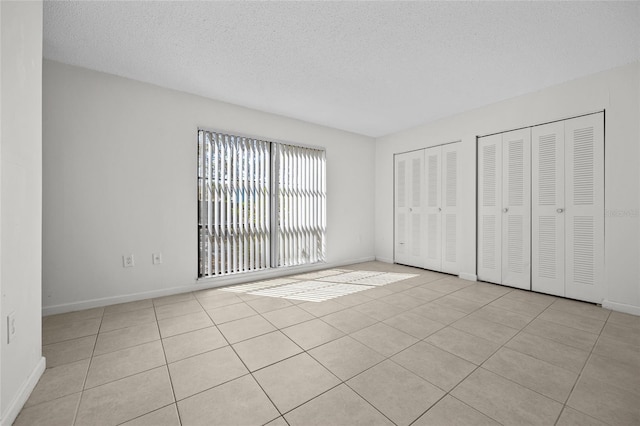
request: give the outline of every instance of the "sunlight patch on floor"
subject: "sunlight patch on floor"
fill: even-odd
[[[368,271],[351,271],[334,269],[314,272],[295,276],[291,278],[282,278],[232,286],[220,290],[224,291],[271,297],[318,302],[324,301],[351,294],[400,281],[418,276],[414,274],[390,273]]]

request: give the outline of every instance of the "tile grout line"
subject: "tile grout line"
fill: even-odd
[[[288,423],[284,417],[280,410],[273,401],[253,374],[251,370],[246,364],[244,360],[242,359],[228,339],[219,329],[217,325],[213,319],[206,310],[205,311],[213,323],[227,343],[227,344],[231,349],[235,355],[240,361],[248,372],[246,375],[250,375],[255,383],[259,386],[262,392],[266,397],[275,409],[279,416],[274,419],[269,420],[269,422],[273,421],[280,417],[282,417],[288,425]],[[222,385],[229,382],[245,376],[245,375],[242,375],[226,382],[200,392],[201,393]],[[285,337],[289,337],[285,335]],[[302,348],[299,349],[303,350]]]
[[[110,330],[104,333],[108,333],[133,327],[138,326],[145,325],[143,324],[136,324],[128,327],[124,327],[112,330]],[[184,301],[179,300],[177,301],[161,305],[159,306],[167,306],[172,304],[184,302]],[[341,309],[332,313],[334,313],[347,310],[353,307],[354,306],[347,306],[349,307],[344,307]],[[188,314],[183,314],[172,317],[167,318],[167,319],[172,318],[176,318],[182,316],[188,315],[191,313],[186,313]],[[407,290],[402,290],[400,291],[396,291],[395,294],[399,294]],[[388,304],[391,306],[395,306],[397,305],[389,304],[391,303],[380,301],[383,303]],[[377,321],[376,323],[384,322],[386,320],[375,320]],[[158,324],[158,320],[156,315],[156,320],[153,322],[157,325]],[[413,288],[418,287],[422,285],[423,284],[419,284],[417,285],[410,288]],[[156,305],[154,303],[152,306],[154,309],[154,314],[155,312]],[[110,351],[112,352],[107,352],[104,354],[100,354],[100,356],[108,353],[112,353],[116,351]],[[195,300],[199,302],[199,301],[196,296],[195,298],[189,300]],[[264,316],[256,311],[256,316],[259,315]],[[322,319],[322,317],[316,317],[313,319]],[[180,333],[177,335],[184,334],[188,333],[190,332],[186,332],[184,333]],[[150,309],[147,307],[143,308],[138,308],[141,309]],[[140,345],[134,345],[130,347],[135,347]],[[264,313],[271,312],[273,311],[265,311]],[[329,314],[325,314],[324,316],[332,314],[330,312]],[[95,345],[98,343],[94,343],[94,351],[95,349]],[[95,351],[94,353],[91,358],[93,358],[94,355],[95,357]],[[363,315],[368,316],[367,314],[362,313]],[[432,282],[439,281],[437,280],[433,280]],[[114,315],[117,314],[122,314],[120,313],[114,313]],[[360,304],[367,303],[369,302],[364,302]],[[132,311],[126,311],[128,312],[123,312],[125,313],[130,312]],[[124,349],[131,348],[129,347],[125,348],[122,349]],[[279,330],[283,330],[281,329],[276,327]],[[296,306],[298,305],[293,305],[292,303],[292,306]],[[328,325],[334,327],[330,324],[328,324]],[[401,330],[397,330],[402,332],[404,332]],[[100,333],[99,332],[97,336],[99,336]],[[250,338],[248,339],[244,339],[247,340],[252,339]],[[403,282],[401,281],[403,280],[399,281],[397,282]],[[375,318],[370,317],[370,318],[375,319]],[[441,278],[444,279],[448,279],[446,278]],[[395,284],[393,283],[388,283],[391,284]],[[381,287],[385,287],[383,286],[378,286]],[[287,309],[285,308],[280,308],[283,309]],[[308,312],[312,315],[314,315],[310,313],[311,312]],[[205,309],[205,313],[207,313]],[[171,336],[169,337],[173,337],[175,336]],[[255,336],[253,337],[257,337],[259,336]],[[162,338],[159,340],[163,340]],[[144,343],[148,343],[150,342],[146,342]],[[125,377],[129,377],[131,376],[127,376]],[[106,383],[110,383],[112,382],[108,382]],[[325,321],[324,321],[325,323],[327,322]],[[412,278],[407,278],[410,279]],[[185,294],[187,293],[182,293]],[[373,299],[376,300],[378,299]],[[424,302],[427,303],[429,302]],[[312,320],[307,320],[310,321]],[[305,322],[307,321],[302,321]],[[215,321],[214,324],[215,326]],[[235,342],[238,343],[240,342]],[[329,342],[324,342],[327,343]],[[144,370],[147,371],[149,370]]]
[[[107,355],[113,354],[117,352],[130,349],[135,348],[155,342],[161,340],[161,338],[157,338],[159,339],[155,339],[134,344],[117,349],[108,351],[103,353],[95,354],[91,357],[101,357]],[[146,324],[141,324],[144,325],[150,325],[154,323],[148,323]],[[131,326],[133,327],[137,327],[135,326]],[[126,328],[132,328],[128,327]]]
[[[139,419],[149,414],[151,414],[171,406],[177,404],[174,402],[155,409],[149,412],[141,414],[137,416],[115,424],[118,426],[120,426],[132,421]],[[178,419],[180,422],[180,426],[182,426],[177,408],[176,406],[176,411],[178,414]]]
[[[589,354],[582,367],[564,403],[560,414],[554,425],[559,421],[560,417],[564,411],[567,406],[567,404],[573,393],[576,387],[583,376],[583,373],[591,358],[601,336],[604,329],[604,324],[594,343],[589,352]],[[589,417],[594,418],[594,417],[587,414],[570,406],[568,407],[583,414]],[[611,314],[610,310],[605,321],[605,326]],[[606,423],[598,418],[595,419]]]
[[[554,426],[558,422],[560,417],[566,406],[566,403],[570,397],[581,375],[581,372],[577,375],[571,390],[568,395],[564,403],[562,403],[538,392],[514,381],[509,378],[502,375],[498,373],[496,373],[490,370],[486,370],[488,371],[498,375],[499,376],[517,385],[524,387],[526,389],[536,393],[552,401],[554,401],[562,405],[561,409],[554,423]],[[479,365],[470,373],[453,388],[450,390],[452,391],[456,388],[468,377],[474,372],[480,368],[482,368],[482,365],[490,358],[501,349],[504,347],[512,340],[521,333],[524,332],[525,326],[517,333],[508,340],[503,344],[486,359],[483,363]],[[555,303],[555,301],[550,304],[530,321],[527,325],[530,324],[541,315]],[[596,340],[591,349],[590,355],[589,356],[585,362],[581,370],[582,371],[586,365],[597,342],[597,340]],[[540,360],[537,358],[527,354],[523,354],[538,360],[555,366],[555,365],[543,360]],[[494,419],[486,414],[487,413],[482,413],[484,414],[496,421],[499,421],[496,419]],[[562,367],[557,366],[555,367],[561,368],[565,370],[567,370]],[[584,331],[583,330],[575,329],[574,327],[574,330]],[[520,353],[522,353],[519,351],[515,351]],[[451,395],[451,396],[455,398],[455,396]],[[542,336],[537,336],[540,337]]]
[[[90,364],[87,371],[81,392],[83,396],[86,390],[94,389],[101,386],[116,382],[120,380],[135,376],[135,375],[150,371],[160,367],[157,366],[150,368],[103,383],[87,389],[85,389],[88,373],[94,357],[111,354],[120,350],[124,350],[155,342],[156,340],[122,348],[115,351],[108,352],[99,355],[95,355],[95,349],[97,345],[97,340],[100,335],[100,326],[94,344],[94,348],[90,360]],[[167,405],[177,404],[173,387],[171,376],[168,368],[168,364],[164,350],[164,344],[163,344],[159,328],[157,316],[155,310],[156,305],[152,305],[156,319],[154,323],[158,330],[159,339],[162,349],[165,362],[164,366],[166,367],[170,382],[174,399],[173,403]],[[111,332],[152,323],[150,322],[142,324],[137,324],[130,326],[107,331],[105,334]],[[136,418],[141,417],[165,407],[165,406],[153,410],[135,417]],[[130,419],[123,421],[126,422],[134,419]],[[74,416],[74,425],[76,420]],[[178,415],[180,420],[179,412],[178,410]],[[178,301],[173,303],[179,303]],[[166,306],[167,304],[160,306]],[[142,309],[148,309],[147,307]],[[78,410],[80,405],[78,404]]]
[[[113,383],[143,373],[159,368],[163,367],[163,366],[167,368],[167,373],[169,377],[173,395],[174,395],[174,402],[171,404],[176,404],[175,393],[171,381],[171,377],[166,359],[166,355],[164,352],[164,347],[161,338],[160,341],[163,352],[163,356],[165,359],[165,364],[163,365],[145,369],[132,374],[129,374],[125,376],[99,384],[90,388],[85,388],[89,370],[95,356],[97,356],[92,354],[83,385],[82,394],[81,396],[84,396],[85,391],[98,388],[98,387]],[[153,343],[157,340],[152,341],[124,348],[119,350],[124,350],[150,343]],[[135,417],[138,418],[164,407],[161,407]],[[97,339],[101,333],[96,334],[96,341],[94,344],[94,352],[97,345]],[[113,353],[118,351],[113,351],[104,354],[96,355],[100,356]],[[128,419],[123,422],[129,421],[134,419]],[[76,420],[74,416],[74,425]],[[155,323],[157,327],[157,321]],[[80,405],[78,404],[78,410]]]
[[[141,371],[134,374],[129,375],[98,385],[92,388],[91,389],[104,385],[133,376],[137,374],[139,374],[156,368],[158,367],[154,367],[154,368]],[[266,366],[262,367],[258,370],[255,371],[257,371],[285,360],[301,354],[302,353],[308,353],[307,351],[302,348],[299,348],[303,351],[302,352],[283,359],[275,362]],[[97,337],[98,339],[100,333],[99,331],[100,327],[99,326],[98,333],[96,336],[96,340],[94,343],[94,348],[92,354],[93,355],[89,358],[91,363],[91,360],[92,362],[95,352],[95,348],[97,345]],[[141,325],[145,325],[143,324],[138,324],[127,327],[124,327],[112,330],[109,330],[108,332],[104,332],[106,333],[120,330],[137,326]],[[168,363],[166,357],[166,353],[164,353],[164,343],[162,342],[163,338],[160,338],[161,344],[163,348],[163,353],[165,360],[165,364],[168,368]],[[207,389],[202,391],[195,394],[201,393],[219,386],[229,382],[233,380],[238,379],[236,378],[231,380],[230,380],[215,386],[212,388]],[[171,404],[177,404],[177,400],[175,396],[175,392],[172,385],[172,391],[174,395],[174,403]],[[230,347],[235,350],[231,344],[228,341],[225,336],[221,333],[221,334],[225,339]],[[128,349],[132,347],[136,347],[141,345],[143,344],[139,344],[140,345],[134,345],[126,348],[118,349],[121,350]],[[88,367],[84,382],[85,384],[87,378],[89,369]],[[99,354],[101,355],[105,355],[110,353],[117,352],[117,350],[115,351],[107,352],[104,354]],[[248,374],[251,374],[253,377],[253,372],[251,372],[247,367]],[[141,417],[145,415],[150,413],[151,412],[148,413],[144,413],[139,416],[135,417]],[[158,327],[158,320],[156,315],[156,321],[154,322]],[[308,321],[310,321],[314,319],[321,319],[318,317],[313,316],[315,317]],[[256,316],[258,315],[262,316],[262,314],[256,311]],[[281,331],[282,333],[281,329],[276,327],[276,330],[273,331]],[[82,395],[86,389],[84,389],[84,383],[83,386],[83,390],[81,391]],[[155,310],[156,306],[154,305],[153,304],[154,311],[154,315],[156,314]],[[238,357],[243,363],[244,365],[244,361],[238,356]],[[213,327],[214,325],[217,329],[217,326],[214,321]],[[264,389],[262,389],[262,386],[258,383],[265,394]],[[184,333],[179,333],[181,334],[185,334],[190,332],[186,332]],[[267,311],[263,313],[271,312],[273,311]],[[157,411],[157,408],[156,410],[153,410],[150,412]],[[242,341],[248,340],[252,339],[250,338]],[[349,310],[349,307],[344,308]],[[145,342],[144,344],[149,343],[151,342]],[[208,316],[208,311],[207,313],[205,309],[205,314],[206,312]],[[323,344],[326,343],[330,343],[328,342],[324,342]],[[169,372],[170,381],[171,377]],[[307,402],[309,401],[305,401],[303,404]],[[125,421],[130,421],[131,419],[127,420]],[[149,309],[147,308],[141,308],[144,309]],[[189,357],[188,357],[184,359],[191,358]],[[197,355],[193,355],[195,356],[199,355],[198,353]],[[163,306],[167,306],[165,305],[160,305]],[[298,346],[295,342],[292,343],[296,344]],[[180,302],[176,302],[174,303],[178,303]],[[291,306],[295,306],[297,305],[293,305]],[[183,314],[185,315],[189,315],[187,314]],[[284,335],[288,338],[288,336]],[[253,337],[257,337],[259,336],[255,336]],[[316,347],[318,346],[314,346],[314,348]],[[345,383],[343,382],[341,381],[341,383]],[[188,396],[190,397],[194,395]],[[179,416],[179,412],[178,410],[178,414]],[[334,373],[329,372],[332,374]],[[239,376],[241,377],[245,376],[243,375],[244,376]],[[311,399],[315,399],[315,396],[314,398]],[[178,316],[184,316],[180,315]],[[302,321],[305,322],[307,322],[306,321]],[[310,353],[309,356],[311,356]],[[338,380],[340,380],[339,377]],[[380,322],[382,321],[377,321]],[[269,333],[264,333],[267,334]],[[172,337],[174,336],[169,336]],[[72,340],[74,339],[69,339]],[[238,343],[240,342],[235,342]],[[221,348],[216,348],[219,349]],[[209,352],[211,351],[206,351]],[[255,376],[254,379],[255,381]],[[337,386],[340,384],[336,385]],[[164,407],[159,407],[162,408]]]
[[[369,401],[352,388],[347,382],[349,380],[383,362],[387,359],[385,357],[384,359],[363,371],[353,376],[346,380],[344,380],[339,377],[319,360],[314,357],[310,352],[312,350],[325,344],[333,342],[341,338],[349,336],[350,335],[345,333],[344,335],[308,349],[309,350],[303,349],[304,353],[316,362],[330,374],[338,380],[338,384],[324,391],[308,400],[303,402],[285,413],[285,415],[304,405],[340,386],[344,385],[355,393],[374,409],[387,419],[392,423],[396,424]],[[321,317],[317,317],[315,319],[321,319]],[[340,310],[335,312],[340,312],[344,310]],[[325,324],[330,325],[323,321]],[[345,309],[351,309],[350,307]],[[282,416],[284,419],[284,414]]]
[[[347,381],[352,379],[372,369],[378,365],[386,361],[389,361],[413,375],[435,387],[443,391],[444,390],[418,375],[412,371],[397,363],[393,360],[391,358],[401,352],[408,349],[413,346],[425,340],[423,339],[418,339],[418,341],[399,351],[394,353],[389,356],[382,354],[373,348],[372,348],[364,343],[353,337],[350,335],[360,330],[357,330],[351,333],[345,333],[345,335],[340,337],[341,338],[346,336],[350,337],[371,350],[383,356],[383,359],[371,366],[346,380],[341,382],[345,385],[359,396],[377,411],[379,412],[386,418],[394,424],[396,424],[369,401],[363,396],[350,386]],[[377,320],[376,318],[370,317],[371,318],[376,320],[377,322],[366,327],[361,328],[363,329],[382,323],[388,326],[393,328],[398,331],[403,333],[408,334],[403,331],[396,328],[385,323],[384,321],[398,315],[392,315],[392,316],[383,320]],[[435,402],[424,412],[417,417],[412,423],[416,421],[430,409],[449,393],[445,391],[443,396]],[[440,298],[451,294],[463,289],[460,289],[450,293],[444,294],[438,298],[425,302],[422,306]],[[318,345],[311,349],[315,348],[334,341],[340,339],[334,339],[327,342],[324,342],[320,345]],[[397,306],[383,301],[380,301],[382,303],[387,304],[391,306]],[[394,292],[395,295],[407,290],[401,290],[403,291]],[[460,318],[460,319],[464,318],[474,312],[474,311]],[[449,324],[442,327],[445,328],[451,325]],[[362,314],[369,317],[368,315],[359,311]],[[316,359],[316,361],[323,365],[320,361]],[[335,311],[334,313],[339,312],[344,310]],[[319,395],[310,400],[310,401],[318,397]],[[330,313],[323,316],[332,315]],[[451,354],[459,358],[456,354]],[[308,355],[315,359],[311,354]],[[322,319],[322,317],[316,317],[319,319]],[[481,308],[479,306],[476,310]],[[419,286],[410,287],[414,288]],[[345,309],[353,308],[349,307]],[[379,301],[379,299],[374,299]],[[447,309],[452,309],[451,307]],[[410,335],[412,337],[416,337],[414,336]],[[327,324],[331,326],[331,324]],[[341,380],[340,378],[337,379]],[[367,303],[369,302],[364,302]],[[462,381],[465,379],[461,380]]]
[[[476,364],[461,357],[447,350],[436,345],[431,345],[441,350],[475,365],[475,368],[454,385],[448,392],[427,380],[427,382],[444,391],[444,395],[440,399],[430,406],[415,419],[411,424],[415,423],[419,419],[423,416],[439,402],[447,396],[449,395],[454,398],[456,397],[450,394],[454,390],[472,374],[480,368],[485,361],[493,356],[493,355],[505,345],[500,346],[480,364]],[[448,327],[452,327],[452,324],[458,321],[468,317],[480,309],[488,305],[494,301],[504,296],[504,295],[488,302],[469,313],[459,319],[452,322],[441,329],[431,334],[434,334]],[[467,404],[463,400],[461,402],[500,424],[502,423],[485,413]],[[487,341],[493,343],[495,343],[481,337],[466,332],[462,330],[457,330],[464,333]],[[506,345],[515,335],[505,343]],[[424,342],[426,338],[420,341]],[[424,343],[431,344],[428,341]],[[450,293],[448,294],[456,293],[455,292]],[[448,309],[454,309],[453,307]],[[390,360],[394,362],[396,361]]]
[[[278,331],[286,336],[291,341],[302,350],[302,352],[280,360],[256,370],[259,371],[270,366],[304,353],[308,355],[322,366],[326,370],[335,377],[337,376],[320,362],[311,355],[310,351],[318,347],[332,342],[343,337],[350,337],[354,339],[365,346],[378,353],[375,349],[371,348],[367,345],[351,336],[352,334],[369,327],[382,323],[395,330],[406,334],[414,338],[418,339],[418,341],[399,351],[387,356],[383,355],[384,359],[350,378],[346,380],[343,380],[338,377],[339,382],[338,384],[328,389],[308,400],[291,409],[284,414],[286,414],[330,391],[343,384],[356,393],[377,411],[381,413],[385,418],[389,418],[382,413],[371,403],[359,394],[346,383],[349,380],[373,368],[383,362],[388,360],[420,378],[430,384],[442,390],[442,389],[408,369],[397,363],[391,358],[395,356],[399,353],[410,348],[419,343],[424,341],[430,336],[440,331],[449,327],[456,329],[453,324],[476,313],[479,310],[491,304],[496,300],[500,299],[513,292],[515,290],[511,290],[506,293],[487,302],[468,313],[460,311],[465,314],[463,317],[444,325],[441,329],[435,331],[422,339],[412,335],[393,325],[383,322],[389,319],[402,314],[402,312],[395,314],[388,318],[379,320],[355,309],[358,306],[374,301],[378,301],[390,306],[399,307],[399,306],[381,299],[388,296],[381,296],[370,300],[357,303],[353,305],[345,306],[347,305],[341,305],[341,309],[319,316],[307,311],[299,305],[306,302],[296,303],[291,303],[291,306],[281,308],[270,311],[259,312],[249,304],[247,300],[243,300],[241,301],[253,309],[256,313],[258,315],[272,325],[275,329],[268,332],[256,335],[234,343],[235,344],[258,337],[259,337],[272,332]],[[296,306],[313,316],[314,318],[305,320],[295,324],[283,328],[285,328],[292,327],[303,323],[311,321],[314,319],[320,319],[325,324],[336,329],[342,333],[342,336],[327,341],[306,350],[302,348],[285,333],[284,333],[282,328],[278,327],[264,316],[264,314]],[[363,327],[348,333],[341,330],[335,327],[327,321],[324,317],[340,312],[347,312],[351,309],[376,321],[376,322],[365,327]],[[566,314],[574,315],[578,317],[582,317],[596,320],[598,319],[569,312],[557,307],[552,306],[560,299],[556,299],[538,314],[522,328],[516,329],[517,331],[513,336],[503,343],[488,357],[482,363],[478,365],[467,375],[454,386],[449,392],[445,392],[444,395],[433,404],[413,422],[417,421],[423,415],[437,404],[454,390],[472,374],[484,365],[485,362],[493,356],[500,350],[506,346],[509,342],[522,333],[529,324],[540,317],[545,312],[549,309],[562,312]],[[595,348],[603,334],[603,331],[611,316],[611,311],[609,311],[607,317],[604,321],[597,338],[595,342],[591,347],[589,354],[578,375],[569,394],[564,402],[555,423],[558,422],[567,405],[566,405],[578,382],[582,376],[585,369],[589,361],[592,357]],[[212,389],[249,374],[251,374],[254,381],[258,384],[262,391],[267,397],[278,413],[280,413],[280,417],[287,423],[283,413],[278,409],[259,383],[253,375],[254,372],[250,371],[231,343],[223,333],[222,334],[214,320],[213,325],[220,333],[229,346],[244,365],[248,372],[247,374],[240,376],[228,381],[189,396],[188,398],[195,395]],[[76,407],[73,420],[75,425],[84,393],[86,384],[93,360],[95,356],[95,352],[97,345],[98,338],[100,337],[100,330],[105,315],[104,310],[100,318],[100,322],[94,343],[92,353],[89,359],[89,364],[86,371],[82,387],[80,398]],[[156,326],[160,335],[160,340],[166,367],[169,374],[170,381],[174,398],[174,402],[171,404],[177,404],[177,403],[170,373],[168,369],[169,364],[166,355],[163,338],[159,329],[159,321],[157,317],[157,313],[155,304],[153,304],[155,320]],[[472,286],[473,284],[447,293],[444,293],[435,299],[427,300],[422,304],[409,309],[405,309],[404,312],[410,311],[416,308],[433,302],[447,296],[459,297],[454,294]],[[449,279],[449,277],[438,278],[438,279],[419,284],[400,290],[395,291],[389,296],[398,295],[415,288],[429,288],[426,286],[430,283]],[[497,374],[501,377],[527,389],[553,401],[560,402],[541,394],[536,391],[511,380],[499,374]],[[204,307],[198,298],[194,296],[194,298],[210,319],[212,319],[210,314]],[[469,334],[475,337],[492,342],[472,333],[468,333],[463,330],[458,330],[464,333]],[[168,336],[167,338],[185,334],[192,332],[197,330],[192,330],[181,333],[176,334],[178,335]],[[487,321],[496,324],[505,326],[505,325],[489,319],[484,319]],[[588,333],[588,331],[569,326],[565,326],[576,330],[586,332]],[[523,354],[546,363],[548,361],[540,360],[536,357],[526,354]],[[81,336],[66,340],[74,340],[80,338],[89,337],[87,336]],[[439,349],[451,354],[459,358],[459,356],[451,353],[437,346]],[[190,314],[192,313],[187,313],[168,318],[174,318]],[[458,309],[443,305],[441,305],[448,309],[452,309],[458,311]],[[122,328],[111,330],[108,332],[124,329],[130,327],[122,327]],[[382,288],[387,285],[396,283],[390,283],[380,286],[375,287]],[[197,354],[182,359],[187,359],[201,354]],[[464,298],[460,298],[466,301],[472,302],[474,301]],[[420,299],[419,297],[407,295],[409,297]],[[141,417],[150,413],[145,413],[135,418]],[[493,306],[498,309],[505,309],[499,306]],[[179,410],[177,410],[179,419],[181,422]],[[150,412],[156,411],[165,407],[161,407]],[[337,298],[327,299],[332,301],[340,297],[335,297]],[[519,313],[508,309],[507,308],[506,311]],[[99,355],[103,355],[115,352],[114,351]],[[468,406],[464,401],[459,401],[462,403]],[[170,305],[172,303],[161,305],[162,306]],[[132,346],[134,347],[142,345],[142,344]],[[55,342],[50,344],[61,343],[59,342]],[[243,319],[242,317],[234,321]],[[401,284],[402,280],[397,282]],[[179,301],[175,301],[174,303],[179,303]],[[479,411],[474,408],[470,406],[474,410]],[[352,293],[353,294],[357,294],[360,292]],[[118,315],[122,313],[114,313]],[[427,319],[431,319],[427,317],[423,317]],[[451,398],[455,398],[452,394]],[[120,378],[114,381],[123,379]],[[265,295],[264,297],[271,297]],[[537,336],[542,338],[544,336]],[[286,300],[286,298],[281,298]],[[550,321],[552,323],[556,322]],[[216,350],[221,348],[216,348]],[[130,377],[130,375],[125,377]]]
[[[91,356],[89,359],[89,363],[87,367],[87,371],[86,371],[81,390],[80,398],[78,402],[77,407],[74,414],[73,419],[72,425],[76,425],[78,415],[79,413],[81,404],[85,394],[85,388],[89,373],[92,363],[100,332],[100,328],[102,327],[102,322],[104,318],[104,308],[102,314],[100,318],[100,323],[97,330],[96,337],[92,351]]]
[[[262,386],[254,376],[252,371],[248,369],[248,368],[244,362],[236,352],[236,354],[243,363],[258,385],[259,385],[263,392],[274,406],[286,423],[288,424],[284,415],[291,412],[301,406],[313,400],[335,388],[343,384],[352,389],[357,395],[357,392],[350,387],[347,383],[337,376],[309,353],[309,351],[323,345],[324,344],[329,343],[338,339],[337,338],[323,343],[315,346],[307,350],[301,347],[294,341],[291,341],[302,350],[302,352],[283,359],[263,367],[254,371],[259,371],[270,366],[294,357],[299,355],[303,353],[307,354],[310,358],[314,359],[323,368],[330,374],[334,376],[339,382],[339,383],[308,400],[303,402],[287,411],[288,412],[282,413],[280,410],[273,402]],[[310,314],[314,316],[314,318],[295,324],[291,325],[290,327],[314,320],[315,319],[320,319],[322,322],[334,328],[336,328],[329,324],[324,321],[322,321],[320,316],[318,317],[312,313],[307,311]],[[358,394],[361,398],[374,408],[374,409],[382,414],[385,418],[389,418],[381,412],[367,400]],[[283,334],[290,340],[292,340],[282,330],[282,329],[272,324],[277,329],[274,331],[279,331]],[[268,311],[261,313],[257,313],[268,322],[270,321],[266,318],[265,318],[263,314],[269,312],[274,312],[272,311]],[[352,307],[342,307],[344,308],[331,313],[343,311]],[[347,336],[349,334],[345,334],[339,337],[340,338]],[[230,344],[229,345],[235,352],[235,348]],[[380,363],[388,359],[389,358],[384,358]],[[223,336],[228,343],[228,341],[224,335]],[[253,337],[259,337],[258,335]],[[383,322],[379,321],[376,323]],[[295,304],[291,306],[296,306]],[[285,307],[281,309],[286,309]],[[330,313],[325,315],[330,315]],[[250,340],[250,338],[245,340]],[[341,330],[337,330],[341,332]],[[216,387],[221,385],[217,385]],[[372,368],[373,366],[369,367]]]
[[[168,376],[172,394],[175,407],[180,425],[182,425],[182,421],[180,413],[178,409],[177,403],[177,399],[175,393],[175,389],[173,383],[173,379],[169,367],[169,363],[167,359],[164,344],[161,333],[155,304],[153,304],[154,312],[156,319],[155,323],[157,328],[164,359],[166,371]],[[140,418],[141,417],[150,413],[141,414]]]
[[[493,356],[501,349],[521,332],[525,328],[523,328],[502,344],[483,361],[482,363],[478,364],[469,361],[470,363],[475,365],[475,368],[470,372],[448,391],[445,391],[445,394],[436,402],[432,405],[415,419],[412,424],[419,419],[425,414],[434,406],[445,397],[449,395],[453,398],[458,399],[450,393],[455,390],[459,386],[470,376],[479,369],[480,369],[485,362]],[[504,297],[508,294],[514,290],[512,290],[488,302],[469,313],[457,320],[451,323],[446,325],[443,329],[447,327],[452,327],[452,324],[470,316],[474,313],[483,308],[489,305],[496,300]],[[486,370],[501,377],[511,382],[528,390],[539,394],[539,393],[533,390],[499,374],[493,372],[489,370]],[[502,423],[496,419],[472,406],[463,401],[461,402],[484,415],[502,425]],[[495,343],[481,337],[466,332],[460,329],[459,331],[484,340],[487,340],[488,342]],[[439,349],[444,351],[459,358],[462,358],[457,355],[435,345],[432,345]],[[541,314],[545,310],[543,310],[528,323],[530,323]],[[487,321],[496,324],[503,325],[503,324],[492,322],[494,321]],[[540,394],[544,397],[553,400],[544,395]],[[435,386],[442,390],[442,389],[435,385]],[[455,291],[451,293],[450,294],[455,293]],[[448,308],[451,309],[456,309],[454,308]],[[430,382],[427,380],[428,383],[432,383]]]

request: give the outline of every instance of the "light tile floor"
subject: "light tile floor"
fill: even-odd
[[[43,318],[43,350],[48,367],[18,418],[15,425],[356,425],[497,425],[636,425],[640,424],[640,317],[612,312],[593,305],[484,283],[475,283],[442,274],[401,266],[371,262],[344,268],[350,270],[410,273],[419,276],[319,303],[260,296],[212,289],[52,316]]]

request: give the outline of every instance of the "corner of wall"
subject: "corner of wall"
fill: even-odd
[[[13,424],[20,412],[22,408],[35,388],[46,367],[46,359],[42,356],[27,379],[23,384],[13,399],[9,404],[4,414],[4,417],[0,418],[0,426],[9,426]]]
[[[0,123],[2,156],[0,160],[0,216],[1,238],[0,278],[2,282],[0,307],[2,311],[0,351],[0,423],[8,425],[14,421],[45,369],[45,361],[42,357],[41,320],[41,292],[42,214],[42,86],[43,4],[41,0],[26,2],[0,2],[0,71],[3,83],[0,94]],[[5,317],[8,313],[15,313],[16,337],[9,342]]]

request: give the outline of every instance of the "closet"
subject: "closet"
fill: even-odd
[[[480,280],[587,301],[600,302],[603,297],[604,231],[604,113],[600,113],[478,138],[478,218],[477,275]]]
[[[458,176],[459,160],[459,142],[395,155],[395,221],[394,232],[395,245],[394,262],[454,274],[459,273],[458,259],[459,255],[459,232],[460,226],[458,214],[459,180]]]

